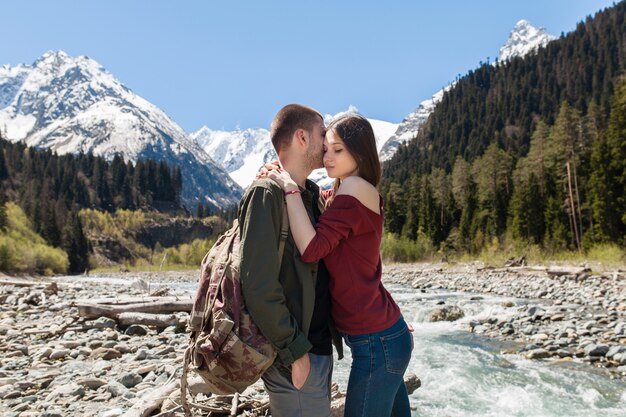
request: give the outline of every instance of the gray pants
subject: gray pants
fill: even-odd
[[[333,355],[317,355],[309,353],[311,368],[309,375],[301,389],[297,390],[292,383],[291,378],[285,368],[281,370],[277,364],[271,366],[262,377],[266,390],[269,395],[271,412],[272,417],[330,417],[330,391],[333,363]]]

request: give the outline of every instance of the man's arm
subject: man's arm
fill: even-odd
[[[287,308],[284,291],[279,279],[278,245],[282,212],[282,190],[277,186],[275,191],[271,187],[255,186],[248,193],[242,204],[240,212],[241,242],[241,280],[243,296],[247,307],[253,319],[263,334],[278,350],[278,361],[285,365],[290,365],[297,359],[302,357],[312,346]]]

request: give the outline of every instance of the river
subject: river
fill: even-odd
[[[606,371],[581,363],[528,360],[516,353],[517,345],[484,337],[469,331],[469,321],[491,317],[503,318],[513,310],[501,307],[502,302],[511,298],[437,290],[430,290],[424,293],[402,284],[385,284],[400,306],[406,320],[413,324],[415,345],[408,372],[414,372],[421,380],[422,386],[410,396],[414,416],[447,417],[626,417],[626,383],[622,380],[611,379]],[[465,312],[465,317],[455,322],[428,322],[430,313],[441,301],[460,306]],[[346,346],[346,359],[335,362],[334,380],[345,390],[351,361],[349,350]],[[156,283],[193,291],[196,284]],[[519,306],[527,304],[527,299],[512,300]]]

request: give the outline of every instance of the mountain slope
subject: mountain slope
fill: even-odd
[[[237,202],[242,189],[165,113],[123,85],[95,61],[87,57],[72,58],[62,51],[46,53],[30,66],[22,65],[14,67],[5,66],[0,69],[0,129],[2,136],[12,141],[23,141],[29,146],[52,149],[60,154],[84,152],[102,156],[109,160],[119,153],[127,160],[135,161],[145,158],[165,161],[169,164],[181,166],[183,178],[183,199],[190,207],[197,201],[206,201],[218,207],[225,207]]]
[[[451,83],[450,85],[437,92],[429,99],[422,101],[417,109],[406,117],[400,124],[397,130],[384,145],[381,154],[381,159],[384,161],[389,159],[393,156],[400,145],[414,138],[422,125],[426,122],[438,103],[442,100],[444,93],[450,90],[455,83]],[[544,29],[535,27],[525,20],[520,20],[511,32],[507,41],[500,49],[499,61],[507,61],[515,57],[522,57],[542,47],[545,47],[548,43],[557,38],[546,33]]]

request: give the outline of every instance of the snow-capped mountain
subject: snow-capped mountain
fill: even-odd
[[[544,28],[538,28],[534,26],[527,21],[522,19],[516,24],[507,41],[500,49],[499,60],[506,61],[514,57],[520,56],[521,57],[545,45],[556,38],[546,32]]]
[[[31,65],[6,66],[0,67],[0,131],[7,140],[25,142],[28,146],[49,148],[60,154],[84,152],[102,156],[109,160],[119,153],[127,160],[135,161],[145,158],[164,160],[170,165],[180,165],[183,176],[182,198],[190,207],[197,201],[209,202],[221,208],[237,202],[241,194],[241,189],[228,175],[196,142],[190,139],[186,132],[161,110],[127,88],[95,61],[85,56],[73,58],[61,51],[46,53]]]
[[[435,93],[431,98],[421,102],[418,108],[403,119],[397,130],[384,145],[380,153],[381,160],[387,160],[391,158],[401,144],[410,140],[416,136],[419,129],[426,121],[436,106],[441,100],[445,92],[449,90],[454,86],[453,82],[443,89]],[[523,56],[545,45],[556,37],[550,35],[542,28],[535,27],[525,20],[520,20],[511,32],[505,45],[500,48],[499,61],[505,61],[517,56]]]
[[[244,188],[250,184],[261,166],[265,163],[276,159],[276,153],[270,140],[270,134],[268,130],[262,128],[230,131],[223,131],[211,130],[205,126],[190,135],[212,158],[226,170],[234,181]]]
[[[449,90],[453,84],[451,84],[433,95],[430,99],[422,101],[417,109],[402,120],[397,129],[382,146],[379,154],[382,162],[391,158],[395,153],[399,146],[415,137],[419,129],[427,120],[430,115],[434,110],[436,104],[440,102],[445,92]]]
[[[190,135],[217,163],[221,165],[240,186],[246,188],[254,179],[256,174],[263,163],[276,159],[277,156],[271,142],[269,131],[263,128],[229,131],[214,131],[205,126]],[[368,119],[371,123],[376,136],[377,148],[380,152],[383,145],[392,134],[397,130],[398,124],[372,119]],[[328,178],[324,169],[314,170],[309,178],[323,187],[333,182]],[[326,115],[324,119],[326,124],[330,123],[331,119],[345,113],[343,112],[336,115]],[[350,106],[347,112],[359,112],[354,106]]]

